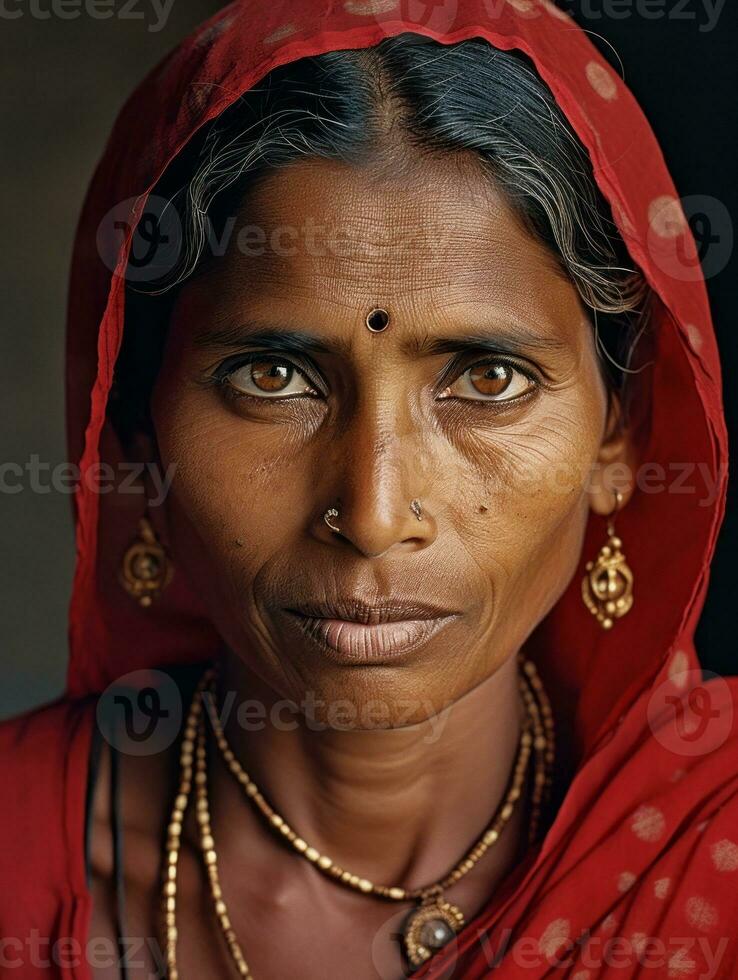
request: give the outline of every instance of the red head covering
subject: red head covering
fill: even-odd
[[[653,133],[631,94],[574,22],[546,0],[447,0],[440,4],[407,4],[399,0],[245,0],[229,5],[183,43],[151,73],[122,110],[93,180],[78,230],[72,271],[68,329],[67,414],[70,455],[89,474],[100,461],[114,464],[123,457],[105,410],[124,325],[124,271],[131,234],[121,236],[115,274],[100,260],[98,230],[113,206],[132,200],[128,224],[135,225],[149,191],[191,136],[279,64],[337,49],[370,47],[388,36],[411,30],[447,44],[477,36],[502,49],[517,49],[529,56],[589,153],[597,180],[634,262],[640,266],[657,298],[651,326],[655,339],[649,405],[641,405],[642,459],[651,465],[617,524],[635,579],[635,606],[611,631],[603,631],[581,602],[580,573],[530,639],[529,648],[558,714],[567,713],[575,741],[576,773],[543,844],[455,941],[415,974],[477,978],[492,972],[504,978],[633,976],[638,967],[616,972],[618,963],[656,963],[659,954],[646,938],[658,937],[662,965],[646,976],[696,976],[721,955],[717,976],[738,976],[738,724],[735,720],[738,681],[716,678],[703,686],[692,639],[707,585],[709,564],[724,506],[726,451],[718,356],[695,244]],[[131,669],[209,658],[220,642],[203,609],[180,575],[151,609],[142,610],[120,589],[116,571],[143,509],[143,497],[97,493],[85,479],[76,498],[77,565],[70,613],[69,699],[98,692]],[[54,868],[58,893],[74,892],[82,939],[88,897],[79,875]],[[606,540],[603,519],[589,521],[580,570]],[[631,959],[620,949],[607,958],[603,942],[614,935],[624,937]],[[554,974],[552,955],[568,950],[571,966]]]

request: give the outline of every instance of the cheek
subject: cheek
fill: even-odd
[[[174,465],[174,477],[167,505],[172,544],[177,561],[197,584],[217,581],[219,587],[253,578],[270,557],[288,548],[296,527],[310,504],[310,481],[304,455],[296,451],[294,427],[247,423],[218,404],[212,391],[193,390],[175,399],[163,384],[155,394],[154,420],[162,467]]]
[[[468,537],[464,543],[468,554],[474,556],[496,595],[498,612],[506,607],[525,608],[525,617],[541,618],[565,588],[578,564],[588,513],[587,487],[590,471],[598,456],[605,408],[596,387],[577,386],[542,398],[540,404],[524,419],[516,424],[486,431],[478,428],[464,436],[462,451],[474,476],[458,499],[454,520],[457,527],[466,529]]]

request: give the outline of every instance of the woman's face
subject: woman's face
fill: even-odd
[[[166,535],[177,567],[201,596],[226,643],[280,696],[319,707],[345,698],[357,719],[374,710],[396,725],[418,721],[467,693],[513,655],[565,589],[578,564],[588,509],[607,512],[613,504],[597,464],[616,460],[625,453],[624,440],[613,437],[591,327],[575,291],[543,247],[530,237],[470,158],[428,157],[401,177],[337,162],[305,160],[270,175],[253,190],[236,221],[227,251],[181,291],[175,307],[151,405],[160,461],[177,467],[166,507]],[[312,636],[295,609],[345,598],[425,603],[448,613],[417,645],[388,651],[355,639],[343,652]],[[375,306],[389,310],[392,322],[381,334],[368,331],[364,318]],[[335,505],[340,536],[327,527],[322,515]],[[409,505],[416,498],[423,508],[420,521]]]

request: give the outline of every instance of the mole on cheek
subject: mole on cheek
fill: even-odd
[[[479,512],[482,513],[486,513],[488,510],[487,506],[483,505],[479,505]]]

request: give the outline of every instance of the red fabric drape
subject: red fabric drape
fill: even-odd
[[[412,30],[449,44],[473,36],[527,54],[582,140],[627,247],[655,291],[655,356],[642,409],[643,459],[658,468],[617,519],[636,582],[637,600],[632,612],[606,633],[582,607],[578,575],[528,643],[556,709],[571,712],[577,771],[542,845],[453,944],[433,958],[416,976],[597,977],[738,976],[738,679],[715,678],[702,685],[692,637],[707,587],[709,564],[724,506],[727,450],[720,391],[720,368],[703,278],[699,275],[695,245],[653,133],[632,95],[574,22],[545,0],[453,0],[429,5],[398,0],[295,0],[267,3],[239,0],[203,25],[149,75],[123,108],[91,184],[77,232],[71,275],[67,344],[67,419],[70,457],[90,474],[101,461],[114,464],[123,456],[104,414],[122,332],[127,236],[120,235],[115,274],[100,257],[99,228],[112,207],[129,200],[128,225],[135,224],[150,189],[192,135],[275,66],[329,50],[374,46],[386,36]],[[135,531],[142,501],[134,495],[100,494],[84,478],[75,500],[77,563],[70,609],[68,690],[64,700],[0,728],[0,749],[11,783],[25,786],[20,800],[4,812],[2,936],[25,936],[34,925],[52,935],[73,935],[84,945],[89,902],[83,871],[81,807],[95,694],[129,670],[211,657],[219,643],[203,609],[180,576],[151,610],[141,611],[116,582],[120,557]],[[604,523],[591,519],[581,564],[603,543]],[[88,978],[85,960],[59,975]],[[30,856],[21,873],[12,860],[19,849]],[[47,739],[55,751],[33,770]],[[570,964],[556,967],[555,954],[569,949]],[[28,967],[22,976],[51,976]]]

